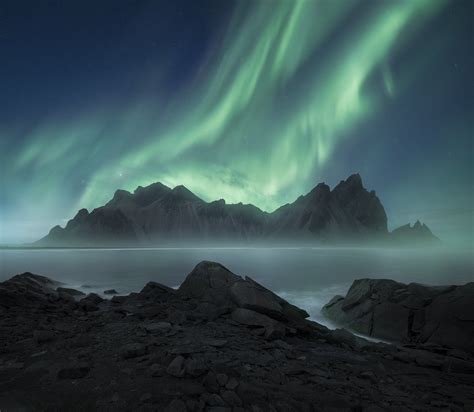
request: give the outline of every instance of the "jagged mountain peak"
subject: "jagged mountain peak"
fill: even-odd
[[[117,190],[113,198],[105,206],[95,209],[90,213],[85,209],[81,209],[74,218],[69,221],[64,229],[56,227],[40,242],[48,244],[67,242],[74,244],[79,238],[83,243],[101,241],[108,242],[112,240],[151,243],[160,242],[164,240],[194,239],[207,240],[217,239],[236,240],[283,240],[328,241],[336,239],[368,239],[388,237],[387,218],[383,207],[375,192],[365,190],[360,174],[353,174],[338,184],[332,191],[327,184],[321,182],[305,195],[300,196],[295,202],[287,204],[270,213],[265,212],[251,204],[228,204],[222,199],[211,202],[206,202],[182,185],[171,188],[159,182],[143,187],[139,186],[133,193],[123,190]],[[410,233],[431,233],[427,227],[418,222],[410,229]]]
[[[187,188],[183,185],[178,185],[173,188],[172,191],[175,196],[177,196],[182,199],[190,201],[202,201],[202,200]]]
[[[142,186],[140,185],[135,189],[134,194],[139,193],[137,192],[150,191],[163,190],[167,191],[171,190],[169,187],[160,182],[155,182],[146,186]]]
[[[358,191],[365,190],[362,180],[361,176],[357,173],[350,176],[345,180],[342,180],[334,187],[333,192],[348,192],[353,193]]]

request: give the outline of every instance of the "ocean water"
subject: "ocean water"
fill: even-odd
[[[172,287],[178,287],[195,265],[202,260],[218,261],[235,273],[244,276],[248,276],[272,290],[292,303],[307,310],[312,319],[332,327],[320,314],[321,307],[337,294],[345,295],[353,280],[360,278],[388,278],[404,282],[415,282],[434,285],[459,284],[474,281],[474,258],[471,250],[440,248],[400,249],[372,248],[182,248],[116,249],[0,249],[0,282],[18,273],[29,272],[44,275],[86,292],[102,293],[106,289],[115,288],[121,295],[140,290],[149,281],[156,281]]]

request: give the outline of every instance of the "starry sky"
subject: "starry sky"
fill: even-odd
[[[51,1],[3,0],[0,5],[0,243],[32,241],[46,234],[53,225],[66,223],[81,206],[90,209],[104,204],[118,188],[130,190],[158,181],[171,186],[183,184],[204,199],[251,203],[269,211],[300,196],[322,181],[332,186],[352,173],[359,171],[367,188],[376,190],[387,211],[390,228],[417,220],[425,221],[438,236],[449,242],[472,242],[473,224],[473,130],[474,74],[473,31],[474,2],[467,0],[334,0],[151,0]]]

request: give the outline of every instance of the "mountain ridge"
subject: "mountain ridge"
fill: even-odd
[[[77,246],[118,244],[145,245],[188,241],[208,241],[257,242],[286,241],[328,243],[346,241],[379,241],[391,238],[387,225],[387,214],[375,191],[365,189],[360,174],[354,174],[338,183],[332,190],[324,183],[320,183],[306,194],[298,197],[294,202],[285,204],[271,212],[264,211],[252,204],[227,204],[224,199],[206,202],[182,185],[171,188],[159,182],[144,187],[139,186],[132,192],[120,189],[116,190],[111,200],[90,212],[86,209],[80,209],[74,218],[68,221],[65,227],[56,226],[43,238],[36,243],[41,246]],[[400,230],[393,239],[402,242],[410,239],[425,240],[419,235],[420,227],[424,235],[430,234],[434,237],[426,226],[419,224],[414,231]]]

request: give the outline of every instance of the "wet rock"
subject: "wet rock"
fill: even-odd
[[[105,290],[103,293],[107,295],[116,295],[118,292],[114,289],[107,289],[109,290]]]

